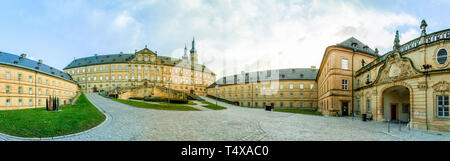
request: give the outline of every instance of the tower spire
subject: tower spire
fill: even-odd
[[[193,37],[192,45],[191,52],[192,53],[196,51],[195,46],[195,37]]]
[[[187,51],[188,51],[186,44],[185,45],[184,52],[184,56],[181,58],[185,59],[188,59]]]

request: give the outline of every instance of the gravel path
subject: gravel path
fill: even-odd
[[[187,111],[167,111],[137,108],[122,104],[100,96],[96,94],[87,94],[87,98],[102,111],[107,115],[107,120],[97,127],[86,132],[72,136],[61,138],[51,139],[54,140],[78,140],[97,141],[110,140],[119,141],[123,140],[127,141],[144,140],[183,141],[187,140],[198,141],[237,141],[243,140],[256,141],[261,140],[265,141],[312,140],[446,140],[450,140],[450,133],[442,132],[429,132],[413,129],[409,130],[403,126],[400,132],[397,125],[393,124],[390,133],[387,133],[387,124],[373,121],[365,122],[348,118],[343,118],[316,116],[277,112],[269,112],[262,109],[256,109],[239,107],[220,102],[219,105],[227,107],[227,110]],[[0,135],[0,140],[24,140],[19,138],[14,138],[4,135]],[[209,98],[203,97],[208,102],[215,103],[215,101]]]

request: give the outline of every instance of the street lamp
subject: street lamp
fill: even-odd
[[[168,102],[170,105],[170,83],[171,83],[169,79],[168,84],[168,90],[167,88],[168,94]]]
[[[216,84],[215,88],[216,90],[216,108],[218,105],[217,106],[218,102],[217,100],[218,94],[217,95],[218,92],[218,87],[220,87]]]

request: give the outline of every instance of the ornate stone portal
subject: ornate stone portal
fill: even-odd
[[[400,80],[406,79],[414,76],[418,74],[413,68],[410,62],[405,58],[401,58],[399,54],[400,53],[394,53],[393,55],[388,57],[385,63],[385,67],[381,73],[378,83],[383,83],[394,82]]]

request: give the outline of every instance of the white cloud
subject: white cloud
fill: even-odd
[[[392,47],[395,30],[401,26],[414,26],[418,24],[418,19],[410,15],[379,11],[364,6],[358,3],[327,1],[314,1],[308,4],[301,1],[294,1],[284,2],[269,0],[260,0],[256,1],[229,1],[213,3],[198,2],[178,12],[179,18],[163,22],[161,33],[182,32],[194,33],[198,36],[200,58],[219,75],[239,73],[243,70],[253,70],[273,68],[308,67],[312,65],[319,66],[324,51],[327,46],[333,45],[353,36],[359,39],[373,48],[380,48],[382,53]],[[417,35],[413,29],[401,35],[403,39],[410,39]],[[176,4],[182,6],[191,1],[184,1]]]
[[[134,18],[129,15],[128,12],[123,12],[123,13],[117,16],[114,21],[114,25],[118,30],[123,29],[127,27],[134,22]]]
[[[420,32],[418,30],[414,29],[411,29],[406,32],[401,34],[400,37],[400,43],[402,44],[414,39],[419,37],[420,36]]]
[[[93,14],[95,24],[99,23],[103,26],[112,26],[120,32],[111,29],[108,35],[113,35],[123,43],[127,43],[134,47],[142,41],[148,42],[149,36],[156,39],[161,45],[176,44],[168,47],[172,50],[162,54],[177,57],[183,55],[184,42],[195,34],[197,42],[197,47],[201,61],[218,75],[239,73],[243,70],[255,70],[283,68],[309,67],[313,65],[319,67],[325,48],[343,41],[352,36],[360,40],[373,48],[379,48],[382,54],[392,48],[395,30],[401,27],[418,28],[419,20],[411,15],[377,10],[366,6],[357,1],[314,1],[292,0],[288,1],[270,0],[228,0],[212,1],[191,0],[187,1],[140,1],[136,4],[127,2],[118,14],[103,12]],[[406,32],[400,31],[403,43],[413,38],[418,34],[416,30],[411,29]],[[148,15],[140,18],[136,15]]]

